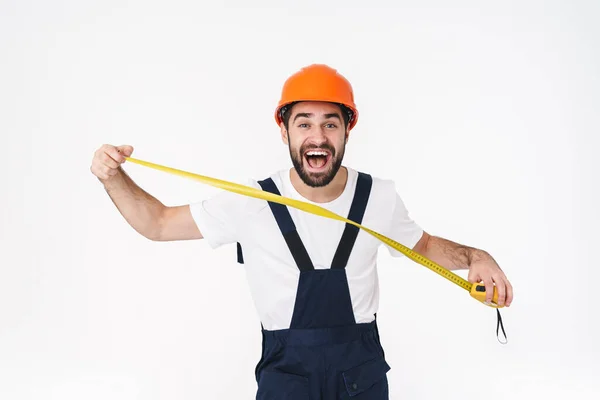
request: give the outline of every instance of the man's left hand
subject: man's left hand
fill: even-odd
[[[486,302],[491,303],[495,284],[498,295],[498,306],[510,306],[513,299],[513,290],[512,286],[502,270],[492,257],[486,256],[473,261],[469,268],[468,281],[472,283],[478,283],[483,282],[486,288]]]

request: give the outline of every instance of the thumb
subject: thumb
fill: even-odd
[[[133,147],[129,145],[124,145],[120,146],[117,146],[117,150],[125,156],[128,157],[133,153]]]
[[[482,280],[478,273],[474,272],[472,271],[474,270],[469,270],[468,279],[469,282],[472,283],[478,283]]]

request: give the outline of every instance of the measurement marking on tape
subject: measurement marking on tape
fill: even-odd
[[[192,179],[239,194],[293,207],[309,213],[341,221],[353,225],[377,238],[394,249],[404,254],[409,258],[435,272],[460,287],[470,292],[472,296],[483,303],[485,299],[485,293],[482,300],[482,293],[475,293],[473,284],[449,270],[396,241],[346,218],[332,212],[322,207],[302,201],[289,198],[247,186],[201,175],[129,157],[124,157],[127,161],[180,176]],[[496,289],[494,291],[494,298],[497,294]]]

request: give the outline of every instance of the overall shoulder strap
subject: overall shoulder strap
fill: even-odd
[[[354,196],[349,213],[347,218],[361,225],[368,202],[372,186],[372,177],[368,174],[359,172]],[[345,229],[333,259],[331,269],[341,268],[345,268],[349,259],[353,247],[359,232],[359,228],[353,225],[346,223]]]
[[[268,202],[270,208],[290,251],[297,265],[300,270],[311,270],[315,268],[297,231],[288,209],[285,205],[277,203]],[[280,193],[275,184],[271,178],[266,179],[258,182],[264,191],[279,195]]]

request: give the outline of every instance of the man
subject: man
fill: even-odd
[[[379,337],[375,318],[379,299],[376,258],[381,242],[352,226],[283,206],[229,192],[221,192],[210,199],[193,204],[167,207],[137,186],[120,166],[132,153],[133,147],[104,145],[94,155],[91,170],[100,179],[117,208],[132,227],[150,240],[167,241],[205,238],[212,248],[237,242],[239,261],[245,264],[250,288],[263,329],[263,353],[255,371],[258,384],[257,399],[329,399],[348,398],[376,400],[388,399],[387,364]],[[285,82],[275,115],[283,141],[289,148],[293,168],[280,170],[262,181],[251,181],[251,185],[266,191],[317,204],[396,240],[449,269],[469,269],[469,281],[485,283],[489,302],[495,285],[499,294],[498,304],[509,306],[513,296],[511,285],[492,257],[484,251],[462,245],[428,234],[410,218],[393,182],[376,178],[341,165],[351,129],[357,124],[358,113],[350,83],[334,69],[324,65],[311,65],[295,73]],[[397,251],[387,248],[393,256],[402,256]]]

